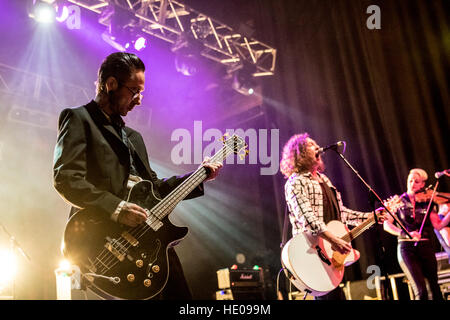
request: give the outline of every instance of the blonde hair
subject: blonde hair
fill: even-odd
[[[428,176],[425,170],[418,168],[413,168],[415,169],[411,169],[409,173],[410,175],[412,174],[416,174],[424,181],[426,181],[428,178]]]

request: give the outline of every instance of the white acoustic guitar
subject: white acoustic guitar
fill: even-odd
[[[301,291],[306,292],[314,296],[321,296],[326,294],[334,289],[341,283],[344,273],[344,267],[352,264],[359,259],[360,255],[358,250],[353,249],[347,254],[342,254],[336,251],[333,251],[329,242],[308,232],[304,232],[291,238],[283,248],[281,259],[284,267],[288,269],[292,276],[289,280]],[[361,224],[350,231],[342,222],[334,220],[327,223],[327,229],[332,233],[349,243],[368,229],[376,222],[373,216]],[[394,212],[403,205],[396,199],[391,199],[385,203],[390,212]]]

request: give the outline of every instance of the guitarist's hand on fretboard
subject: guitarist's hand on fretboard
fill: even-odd
[[[207,171],[207,178],[204,180],[207,181],[214,180],[218,175],[220,170],[223,166],[223,164],[222,163],[217,161],[215,162],[210,162],[210,158],[209,157],[205,157],[204,161],[202,162],[201,166],[205,167]]]

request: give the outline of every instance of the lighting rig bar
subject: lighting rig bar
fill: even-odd
[[[207,58],[222,64],[230,68],[234,68],[246,62],[256,66],[255,76],[266,76],[273,75],[275,71],[276,49],[255,39],[246,36],[237,32],[230,27],[177,1],[168,0],[67,0],[70,2],[100,15],[103,9],[111,3],[133,13],[138,20],[138,26],[141,31],[168,42],[174,44],[182,34],[190,34],[203,45],[201,55]],[[109,24],[105,21],[100,21],[104,26]]]

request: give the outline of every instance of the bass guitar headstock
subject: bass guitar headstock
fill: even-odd
[[[243,138],[235,134],[233,134],[230,138],[228,133],[226,133],[222,136],[221,140],[224,145],[225,148],[233,153],[237,154],[240,158],[242,161],[249,153],[248,146]]]

